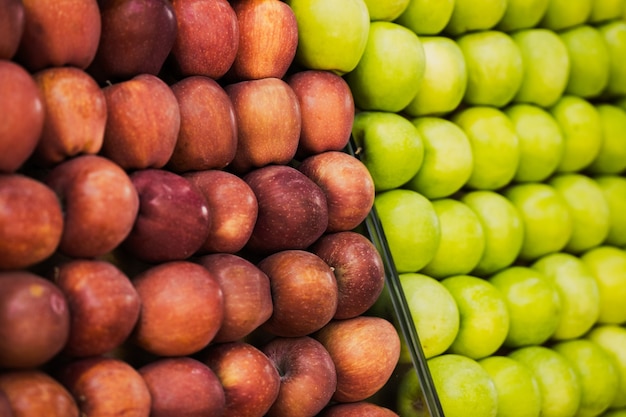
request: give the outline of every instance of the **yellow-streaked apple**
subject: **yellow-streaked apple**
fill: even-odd
[[[602,139],[599,151],[595,159],[587,168],[587,172],[598,175],[604,175],[619,174],[626,170],[626,111],[620,107],[609,103],[600,103],[595,106],[600,119],[602,130]]]
[[[535,28],[546,12],[550,0],[507,0],[507,5],[504,14],[495,27],[497,29],[506,32],[512,32],[524,29]]]
[[[401,15],[396,18],[395,22],[400,24],[412,30],[419,35],[437,35],[441,33],[450,19],[454,6],[455,0],[410,0],[407,6]]]
[[[617,392],[610,406],[611,409],[620,409],[626,407],[626,349],[623,348],[626,346],[626,330],[623,326],[606,324],[596,326],[584,337],[598,344],[609,356],[614,362],[619,376],[617,384]]]
[[[393,21],[404,12],[410,1],[411,0],[365,0],[371,21]]]
[[[551,30],[557,31],[573,27],[587,22],[590,16],[592,7],[593,0],[581,0],[574,2],[567,0],[549,0],[548,5],[543,17],[538,25]]]
[[[626,217],[622,214],[626,212],[626,178],[615,175],[594,176],[594,179],[602,191],[609,207],[609,222],[610,224],[609,231],[604,243],[619,247],[626,248]]]
[[[453,10],[449,21],[444,30],[447,35],[453,37],[470,32],[474,32],[492,29],[502,18],[505,12],[507,4],[507,0],[455,0]]]
[[[623,20],[614,20],[601,25],[596,26],[604,40],[609,53],[609,79],[604,93],[609,96],[616,96],[618,97],[626,95],[626,70],[623,64],[622,57],[626,55],[626,12]],[[623,9],[626,11],[626,5]]]
[[[610,20],[619,19],[622,17],[625,8],[623,0],[593,0],[590,15],[588,19],[589,22],[594,24],[606,22]]]

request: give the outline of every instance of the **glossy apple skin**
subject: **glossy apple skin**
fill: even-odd
[[[358,401],[360,402],[348,403],[341,403],[333,404],[323,410],[317,417],[399,417],[399,415],[390,409],[367,401]]]
[[[236,175],[223,170],[211,169],[186,173],[182,175],[199,189],[206,200],[211,218],[208,236],[199,251],[200,254],[213,253],[236,253],[243,249],[250,238],[258,216],[258,204],[256,196],[250,187],[243,179]]]
[[[213,339],[215,343],[238,341],[249,335],[271,317],[273,310],[273,304],[269,277],[255,265],[244,258],[234,254],[224,253],[214,253],[197,258],[198,263],[207,269],[217,280],[223,293],[224,314],[221,326]]]
[[[224,316],[224,297],[217,279],[202,266],[188,261],[173,261],[163,263],[148,269],[132,279],[141,301],[141,313],[133,334],[133,341],[146,351],[162,356],[178,356],[191,355],[206,347],[213,339],[220,327]]]
[[[329,353],[319,342],[308,336],[301,337],[275,338],[260,348],[275,365],[281,377],[281,383],[278,397],[267,413],[267,417],[303,417],[316,415],[329,403],[336,388],[336,375],[335,366]]]
[[[73,259],[59,265],[54,270],[54,281],[66,297],[70,313],[70,331],[63,352],[72,357],[82,357],[103,355],[120,346],[130,335],[139,317],[141,303],[138,293],[125,273],[111,263],[99,260]]]
[[[24,29],[24,6],[22,0],[0,0],[0,59],[12,59],[18,48]]]
[[[0,112],[3,116],[3,122],[0,126],[0,172],[11,173],[16,171],[24,164],[34,151],[37,144],[43,128],[45,111],[41,94],[34,80],[26,68],[12,61],[1,59],[0,64],[0,89],[2,93],[0,97]]]
[[[226,401],[226,407],[221,417],[262,417],[267,412],[278,396],[280,387],[280,375],[271,360],[258,348],[246,342],[231,342],[211,345],[203,354],[201,360],[208,365],[219,378],[224,389]]]
[[[261,168],[257,168],[242,177],[255,193],[258,203],[258,217],[251,236],[246,247],[253,251],[266,254],[288,249],[305,249],[321,236],[327,228],[328,222],[328,207],[325,194],[321,188],[298,170],[289,166],[279,165],[272,165]]]
[[[15,270],[32,266],[46,259],[56,251],[62,236],[64,225],[62,207],[54,192],[42,182],[20,174],[5,174],[0,176],[0,242],[0,270]]]
[[[145,262],[152,263],[187,259],[197,251],[206,240],[211,219],[206,201],[200,191],[184,177],[162,169],[147,169],[135,171],[129,175],[139,195],[139,211],[132,230],[122,244],[123,249],[128,253]]]
[[[139,195],[127,173],[115,163],[99,155],[84,155],[69,159],[55,166],[45,178],[45,182],[59,197],[64,204],[64,224],[63,233],[58,250],[68,256],[89,258],[103,255],[117,247],[127,237],[134,225],[139,207]]]
[[[107,120],[101,154],[115,162],[125,169],[162,168],[169,160],[174,150],[180,127],[180,112],[177,100],[170,87],[162,80],[156,76],[149,74],[140,74],[128,80],[107,86],[103,88],[107,105]]]
[[[224,169],[234,158],[237,147],[237,127],[232,102],[222,87],[214,80],[205,76],[189,76],[173,84],[171,88],[178,101],[181,119],[179,132],[174,151],[168,163],[168,169],[178,172],[198,171],[212,169]]]
[[[366,312],[377,300],[383,290],[385,282],[385,273],[383,261],[378,251],[372,242],[360,233],[348,231],[325,234],[308,249],[327,263],[332,269],[338,285],[338,303],[334,319],[341,319],[353,318]]]
[[[62,291],[55,285],[42,277],[26,271],[0,272],[0,368],[19,369],[39,367],[51,359],[61,351],[67,341],[70,327],[70,316],[67,301]]]
[[[190,357],[176,357],[174,358],[160,358],[139,368],[138,371],[144,379],[151,395],[151,417],[164,417],[173,416],[184,417],[221,416],[225,407],[225,394],[221,383],[213,371],[205,364]]]
[[[93,61],[99,43],[101,32],[101,25],[100,12],[97,0],[69,0],[49,1],[23,0],[25,11],[25,17],[24,28],[19,47],[14,59],[19,62],[31,71],[36,71],[48,67],[69,65],[84,69]]]
[[[198,75],[203,75],[217,80],[223,77],[232,66],[239,46],[239,28],[236,15],[229,2],[225,0],[173,0],[172,3],[177,21],[177,35],[171,53],[179,73],[183,76]]]
[[[100,2],[101,26],[101,35],[98,49],[93,61],[88,70],[101,83],[108,81],[116,82],[129,79],[143,73],[157,75],[163,66],[173,46],[177,32],[177,26],[176,17],[171,3],[166,0],[108,0]]]

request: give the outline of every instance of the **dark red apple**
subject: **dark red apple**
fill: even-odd
[[[29,0],[22,0],[25,8],[25,17],[24,28],[19,47],[14,59],[19,62],[31,71],[36,71],[48,67],[69,65],[83,69],[87,68],[92,62],[97,50],[101,33],[101,20],[99,6],[97,0],[59,0],[51,1]]]
[[[323,410],[317,417],[399,417],[399,415],[390,409],[371,402],[363,401],[351,403],[341,403],[333,404]]]
[[[281,377],[281,383],[278,397],[266,415],[270,417],[305,417],[316,416],[330,401],[336,388],[336,373],[335,366],[329,353],[318,341],[308,336],[301,337],[275,338],[264,345],[261,349],[275,365]]]
[[[43,416],[56,417],[79,417],[79,410],[74,399],[64,386],[48,374],[40,370],[22,370],[0,373],[0,392],[4,392],[12,411],[8,414],[0,413],[1,417],[13,417]]]
[[[328,205],[328,223],[327,232],[335,232],[353,230],[366,219],[374,204],[375,190],[374,181],[365,164],[355,157],[347,153],[339,151],[327,151],[319,154],[312,155],[303,160],[298,169],[317,184],[325,193]]]
[[[196,186],[205,197],[211,218],[208,236],[200,249],[201,253],[235,253],[243,249],[250,238],[258,216],[258,204],[256,196],[250,187],[242,178],[223,170],[204,170],[187,173],[182,175]]]
[[[178,357],[174,358],[160,358],[137,369],[144,379],[151,395],[151,417],[193,417],[222,416],[225,406],[225,393],[220,381],[212,370],[205,364],[195,359],[188,357]]]
[[[355,112],[354,100],[350,89],[344,78],[330,71],[314,70],[297,71],[285,79],[297,96],[300,105],[302,124],[299,145],[297,153],[299,157],[303,157],[328,151],[340,151],[344,149],[350,139]]]
[[[203,75],[215,79],[221,78],[230,68],[235,58],[239,45],[239,29],[236,14],[227,0],[171,0],[177,20],[177,36],[173,46],[171,54],[179,71],[182,76],[197,75]]]
[[[43,183],[30,177],[19,174],[0,174],[0,270],[12,270],[30,267],[46,259],[55,252],[60,242],[64,227],[62,207],[55,193]]]
[[[385,319],[379,317],[362,315],[354,318],[342,320],[333,320],[313,336],[329,351],[335,365],[337,373],[337,389],[333,396],[334,400],[338,402],[353,402],[365,400],[380,390],[387,382],[391,376],[399,360],[401,342],[397,331],[393,325]]]
[[[259,327],[271,316],[273,308],[269,277],[255,265],[246,259],[234,254],[222,253],[217,253],[198,257],[198,263],[206,268],[217,280],[222,290],[224,301],[224,317],[220,328],[214,338],[213,342],[229,342],[241,340]]]
[[[46,363],[62,350],[68,339],[70,324],[70,316],[67,301],[62,291],[51,282],[35,274],[26,271],[0,272],[0,368],[8,368],[13,369],[37,367]]]
[[[262,253],[270,253],[288,249],[305,249],[320,237],[328,227],[328,204],[323,190],[309,178],[295,168],[285,165],[270,165],[265,167],[256,169],[250,172],[243,177],[255,194],[258,202],[258,214],[256,223],[251,236],[247,245],[249,249]]]
[[[107,120],[101,154],[119,164],[122,168],[127,169],[162,168],[169,160],[174,150],[180,127],[180,111],[176,97],[169,86],[162,80],[156,76],[149,74],[140,74],[128,80],[113,84],[103,88],[107,105]]]
[[[69,308],[71,318],[69,336],[63,352],[72,357],[82,357],[102,355],[109,352],[122,344],[130,335],[137,321],[141,306],[138,293],[127,276],[113,264],[98,260],[84,260],[76,259],[58,265],[54,270],[54,281],[65,295]]]
[[[17,171],[32,154],[36,147],[43,128],[45,113],[41,94],[33,78],[25,68],[18,64],[8,60],[0,59],[0,112],[3,120],[0,124],[0,172],[11,173]]]
[[[279,78],[263,78],[263,79],[244,81],[228,84],[225,89],[233,103],[238,130],[237,150],[231,165],[233,170],[239,173],[245,173],[254,168],[265,166],[271,164],[286,164],[291,161],[297,150],[301,127],[301,118],[300,109],[297,97],[289,85]]]
[[[211,219],[206,201],[201,192],[189,181],[180,175],[161,169],[145,169],[131,173],[130,177],[139,195],[140,203],[140,209],[132,230],[126,239],[122,244],[124,249],[133,256],[145,262],[154,263],[186,259],[198,251],[207,238]]]
[[[277,370],[272,362],[259,348],[244,342],[231,342],[211,345],[204,353],[202,361],[212,369],[221,381],[225,394],[226,406],[222,417],[263,417],[267,412],[278,396],[280,387],[280,377]]]
[[[205,268],[198,264],[186,261],[171,261],[152,267],[132,279],[141,301],[141,312],[132,337],[135,343],[148,352],[162,356],[178,356],[191,355],[206,347],[213,339],[220,327],[224,316],[224,302],[222,290],[216,278]]]
[[[115,82],[129,79],[140,74],[147,74],[158,75],[172,49],[176,37],[177,29],[176,17],[171,3],[167,0],[107,0],[100,2],[101,24],[101,37],[95,57],[88,71],[101,83],[108,80]]]
[[[268,256],[259,262],[258,267],[269,277],[273,303],[273,312],[271,317],[264,323],[263,328],[272,334],[285,337],[296,337],[308,335],[322,328],[332,319],[336,311],[338,302],[338,290],[337,283],[332,270],[321,258],[310,252],[302,250],[284,250]]]
[[[298,27],[294,12],[288,4],[279,0],[233,0],[231,4],[237,16],[239,31],[239,45],[235,59],[228,74],[231,79],[238,80],[248,80],[266,78],[282,78],[286,73],[295,57],[298,41]]]
[[[7,396],[2,389],[1,387],[0,389],[0,415],[4,417],[14,417],[14,414],[11,408],[11,405]]]
[[[233,160],[237,147],[237,127],[232,103],[223,88],[214,80],[205,76],[191,76],[174,83],[171,87],[178,101],[181,118],[180,129],[174,151],[168,163],[168,168],[176,172],[198,171],[212,169],[223,169]]]
[[[24,28],[24,6],[22,0],[0,0],[0,59],[12,59],[18,48]]]

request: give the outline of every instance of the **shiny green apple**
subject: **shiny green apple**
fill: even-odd
[[[455,0],[454,8],[449,21],[443,31],[448,35],[454,37],[465,33],[493,29],[500,20],[506,11],[507,0]]]
[[[626,96],[626,67],[623,60],[626,55],[626,12],[624,19],[611,21],[598,26],[597,27],[605,42],[608,50],[609,58],[609,79],[605,90],[605,94],[611,97],[617,97]],[[623,8],[626,10],[626,6]]]
[[[595,0],[578,0],[574,1],[568,0],[549,0],[548,6],[543,17],[539,23],[539,26],[557,31],[576,26],[587,22],[591,14],[592,4]]]
[[[626,213],[626,179],[622,176],[612,175],[594,176],[596,182],[602,191],[609,207],[609,221],[610,225],[609,232],[605,241],[606,244],[612,245],[626,249],[626,216],[623,215]]]
[[[600,175],[620,174],[626,170],[626,111],[620,107],[609,103],[600,103],[595,106],[599,116],[602,130],[602,139],[599,151],[593,162],[587,167],[587,171],[593,174]]]
[[[410,0],[364,0],[368,8],[370,19],[372,21],[392,21],[402,14],[409,4]]]
[[[535,27],[539,22],[547,10],[548,4],[550,0],[507,0],[507,6],[503,16],[498,23],[495,28],[505,32],[511,32]]]
[[[437,35],[441,33],[449,21],[455,4],[455,0],[410,0],[404,12],[394,21],[410,29],[419,35]]]
[[[619,376],[617,386],[617,392],[611,404],[611,408],[626,408],[626,328],[622,326],[606,324],[594,327],[585,337],[599,345],[612,359],[616,367]]]
[[[595,0],[592,2],[592,6],[588,22],[596,24],[622,18],[625,8],[625,4],[623,0]]]

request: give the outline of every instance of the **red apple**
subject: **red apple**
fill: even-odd
[[[82,357],[102,355],[121,345],[128,338],[136,324],[140,310],[140,301],[138,293],[127,276],[113,264],[98,260],[82,260],[76,259],[58,265],[54,270],[54,281],[64,294],[67,300],[71,317],[69,336],[63,352],[72,357]]]
[[[169,160],[174,150],[180,127],[180,111],[176,97],[169,86],[162,80],[156,76],[149,74],[140,74],[131,79],[107,86],[103,89],[107,105],[107,120],[101,154],[117,163],[125,169],[162,168]]]
[[[76,402],[70,393],[56,380],[46,373],[40,370],[22,370],[0,373],[0,392],[4,392],[12,410],[9,414],[0,413],[4,417],[40,416],[55,417],[79,417],[79,412]]]
[[[319,342],[308,336],[301,337],[275,338],[264,345],[261,349],[275,365],[281,377],[280,391],[278,397],[266,415],[270,417],[308,417],[317,415],[330,401],[336,388],[336,373],[335,366],[329,353]]]
[[[342,320],[333,320],[313,336],[329,351],[335,365],[337,373],[337,389],[333,396],[334,400],[338,402],[353,402],[365,400],[380,390],[387,382],[391,376],[399,360],[401,343],[398,333],[394,326],[387,320],[379,317],[362,315],[354,318]]]
[[[131,233],[139,208],[139,198],[138,193],[127,173],[119,166],[110,160],[99,155],[82,155],[67,160],[57,165],[50,171],[45,180],[46,184],[57,193],[64,206],[64,227],[59,250],[67,256],[91,258],[102,255],[116,248]]]
[[[198,257],[198,263],[206,268],[217,280],[222,290],[224,301],[224,314],[221,326],[214,338],[213,342],[229,342],[241,340],[259,327],[271,316],[273,308],[269,277],[255,265],[249,261],[237,255],[225,253],[217,253]]]
[[[203,75],[215,79],[220,79],[229,70],[235,58],[239,44],[239,29],[236,14],[227,0],[171,0],[177,20],[177,36],[171,54],[179,71],[182,76],[197,75]]]
[[[327,263],[333,270],[338,286],[338,304],[334,319],[341,319],[353,318],[366,312],[375,303],[382,292],[385,284],[385,271],[383,261],[378,251],[372,242],[360,233],[348,231],[325,234],[309,249]]]
[[[248,80],[266,78],[282,78],[286,73],[295,57],[298,41],[298,27],[294,12],[288,4],[279,0],[233,0],[231,4],[237,16],[239,31],[239,45],[235,59],[228,75],[234,80]]]
[[[225,393],[220,381],[212,370],[205,364],[195,359],[188,357],[177,357],[175,358],[160,358],[137,369],[145,381],[152,398],[150,417],[191,417],[222,416],[225,406]]]
[[[199,189],[206,199],[211,219],[208,236],[200,249],[201,253],[235,253],[244,248],[251,235],[258,216],[258,203],[255,195],[251,188],[242,178],[223,170],[203,170],[184,174],[183,176]]]
[[[225,391],[226,406],[222,417],[261,417],[265,415],[278,396],[280,387],[280,377],[272,362],[259,348],[244,342],[231,342],[211,345],[203,354],[203,361],[213,370],[220,380]]]
[[[167,0],[109,0],[100,2],[101,24],[101,36],[97,52],[91,65],[88,70],[100,83],[109,80],[115,82],[129,79],[140,74],[148,74],[157,75],[163,66],[173,46],[176,37],[177,29],[176,17],[171,3]]]
[[[0,272],[0,368],[33,368],[44,364],[60,352],[68,339],[70,324],[70,316],[67,301],[62,291],[55,285],[49,281],[37,275],[24,271]]]
[[[273,303],[273,312],[271,317],[264,323],[263,328],[274,335],[288,337],[295,337],[308,335],[320,329],[332,319],[336,311],[338,302],[338,290],[337,283],[332,270],[321,258],[310,252],[302,250],[285,250],[273,254],[266,257],[259,262],[258,267],[269,277]]]
[[[22,0],[0,0],[0,59],[12,59],[18,48],[24,28],[24,6]]]
[[[332,404],[321,412],[317,417],[399,417],[399,415],[390,409],[367,401],[359,401],[352,403],[342,403]]]
[[[325,193],[328,205],[328,223],[327,232],[335,232],[352,230],[364,221],[373,207],[375,194],[375,188],[373,179],[364,163],[352,155],[338,151],[327,151],[319,154],[312,155],[303,160],[298,169],[317,184]]]
[[[132,279],[142,304],[140,316],[133,335],[135,343],[150,353],[162,356],[181,356],[193,354],[206,347],[213,339],[221,325],[224,314],[224,305],[223,294],[217,279],[201,265],[185,261],[171,261],[152,267]]]
[[[301,127],[301,114],[297,97],[289,85],[279,78],[264,78],[256,80],[242,81],[227,85],[225,89],[233,103],[238,130],[238,139],[236,152],[232,165],[233,170],[239,173],[245,173],[254,168],[265,166],[271,164],[286,164],[291,161],[297,150]]]
[[[189,76],[171,85],[172,90],[178,101],[181,118],[180,129],[174,151],[168,163],[168,168],[176,172],[198,171],[212,169],[223,169],[233,160],[237,146],[237,127],[232,103],[223,88],[213,79],[203,76]]]
[[[36,71],[48,67],[69,65],[83,69],[87,68],[93,60],[97,50],[101,33],[101,19],[99,7],[97,0],[57,0],[53,1],[23,0],[25,11],[24,29],[15,59],[31,71]]]
[[[270,253],[288,249],[305,249],[320,237],[326,229],[328,224],[328,207],[325,195],[322,189],[304,174],[292,167],[285,165],[271,165],[262,168],[258,168],[250,172],[243,177],[255,194],[258,202],[258,214],[256,223],[247,246],[251,250],[264,253]]]
[[[303,157],[332,150],[337,151],[343,150],[348,143],[351,134],[355,111],[355,107],[352,93],[346,81],[340,76],[330,71],[314,70],[302,70],[289,75],[286,80],[297,96],[300,105],[302,124],[297,156]]]
[[[198,251],[208,236],[211,220],[207,203],[200,190],[185,178],[172,172],[161,169],[145,169],[131,173],[130,177],[139,195],[139,212],[132,230],[122,245],[123,249],[136,258],[144,262],[155,263],[186,259]]]
[[[11,408],[11,405],[7,396],[1,388],[0,389],[0,415],[6,417],[14,417],[14,414]]]
[[[43,128],[44,120],[44,108],[41,94],[34,80],[27,70],[20,65],[11,61],[0,59],[0,106],[0,112],[4,121],[0,124],[0,172],[11,173],[17,171],[31,155],[36,147]]]
[[[0,270],[9,270],[30,267],[44,260],[53,254],[58,246],[64,229],[62,208],[54,192],[42,182],[20,174],[0,174]]]

